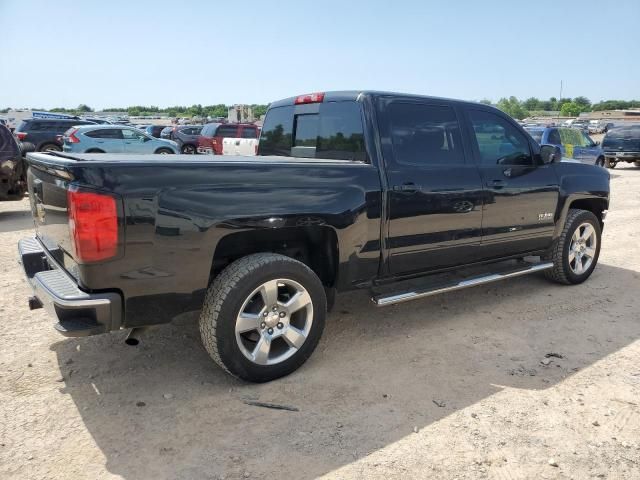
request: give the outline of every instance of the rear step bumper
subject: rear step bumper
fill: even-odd
[[[111,330],[119,329],[121,323],[122,309],[122,303],[120,294],[110,292],[104,293],[87,293],[79,288],[76,281],[63,270],[35,237],[21,239],[18,244],[19,261],[23,268],[28,281],[33,290],[35,298],[31,298],[29,302],[30,308],[44,307],[49,314],[59,322],[53,326],[63,335],[69,337],[77,337],[93,335],[107,332]]]
[[[526,266],[521,265],[511,270],[498,273],[493,273],[469,278],[459,281],[430,287],[422,289],[415,289],[410,291],[385,295],[377,295],[372,297],[372,301],[378,306],[387,306],[452,291],[483,284],[494,282],[508,278],[515,277],[548,269],[553,268],[553,263],[549,262],[530,264]]]

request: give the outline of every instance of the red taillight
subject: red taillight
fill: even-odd
[[[18,140],[22,141],[26,138],[27,134],[26,132],[15,132],[15,136],[19,139]]]
[[[70,232],[75,252],[76,259],[80,262],[91,262],[104,260],[116,256],[118,244],[118,224],[116,204],[116,199],[108,195],[71,189],[67,193],[68,211]]]
[[[217,145],[217,141],[214,137],[211,142],[212,144],[213,145]]]
[[[80,140],[74,135],[76,134],[78,130],[76,129],[75,129],[71,131],[67,137],[68,142],[71,143],[80,143]]]
[[[320,92],[319,93],[315,93],[298,96],[295,100],[295,104],[322,103],[325,95],[325,94]]]

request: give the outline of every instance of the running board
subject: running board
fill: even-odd
[[[447,284],[421,290],[417,290],[389,295],[379,295],[372,297],[372,301],[378,306],[387,306],[443,293],[458,290],[465,288],[488,283],[550,269],[554,266],[552,262],[543,263],[533,264],[524,268],[520,268],[502,273],[492,274],[469,278],[456,283]]]

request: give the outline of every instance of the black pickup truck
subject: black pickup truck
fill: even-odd
[[[562,162],[556,147],[537,144],[512,118],[489,106],[447,99],[378,92],[355,91],[304,95],[272,103],[266,116],[256,157],[30,153],[27,179],[36,234],[19,242],[19,257],[35,294],[28,300],[32,309],[45,306],[57,322],[54,327],[67,336],[83,336],[166,323],[182,312],[199,310],[202,341],[212,358],[230,374],[261,383],[294,371],[311,355],[320,338],[335,292],[358,288],[371,289],[374,304],[384,306],[443,292],[540,271],[561,284],[579,284],[589,277],[598,261],[603,223],[609,203],[609,173],[601,167]]]

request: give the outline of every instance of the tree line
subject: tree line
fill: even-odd
[[[560,98],[552,97],[548,100],[541,100],[535,97],[531,97],[522,101],[512,95],[510,98],[502,98],[494,105],[511,116],[518,119],[522,119],[534,115],[550,111],[559,112],[561,116],[576,117],[581,113],[586,112],[609,110],[616,110],[634,108],[640,108],[640,100],[607,100],[592,104],[590,100],[584,96],[580,96],[572,98]],[[490,100],[484,99],[480,103],[493,104]]]
[[[636,108],[640,108],[640,100],[607,100],[592,104],[588,98],[581,96],[570,98],[560,98],[552,97],[547,100],[540,100],[534,96],[522,101],[515,96],[500,98],[495,106],[515,118],[519,119],[549,111],[559,111],[561,116],[568,116],[575,117],[584,112]],[[162,108],[155,106],[145,106],[115,107],[105,108],[104,111],[118,112],[132,116],[153,116],[162,114],[172,117],[227,117],[229,106],[224,104],[208,105],[195,104],[191,106],[177,106]],[[50,109],[51,112],[65,113],[77,115],[90,113],[95,111],[91,107],[81,103],[78,107],[69,109],[62,107]],[[268,105],[260,104],[251,104],[253,115],[257,118],[265,114]],[[480,103],[493,104],[490,99],[483,99]],[[8,113],[9,109],[0,109],[0,113]]]
[[[177,106],[162,108],[155,106],[144,106],[140,105],[127,107],[111,107],[103,109],[103,111],[112,112],[116,112],[133,116],[154,116],[162,114],[171,117],[227,117],[229,105],[221,104],[204,106],[200,104],[196,104],[191,106]],[[85,104],[80,104],[77,108],[70,108],[58,107],[47,110],[43,108],[39,110],[76,115],[86,114],[94,112],[94,109]],[[253,115],[257,118],[265,114],[268,105],[254,104],[250,105],[252,109]],[[8,113],[9,108],[0,110],[0,113]]]

